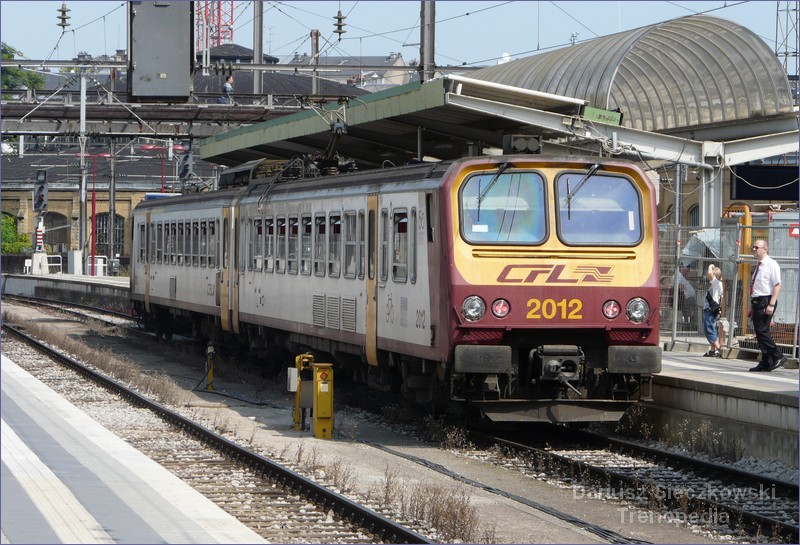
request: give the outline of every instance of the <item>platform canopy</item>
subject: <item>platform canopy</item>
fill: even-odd
[[[354,158],[366,169],[425,157],[444,160],[480,153],[487,148],[501,149],[506,135],[521,133],[542,137],[544,153],[623,153],[632,158],[658,159],[689,164],[733,164],[797,150],[797,114],[786,72],[761,38],[736,23],[710,16],[690,16],[617,34],[468,73],[469,77],[449,75],[423,83],[414,83],[338,103],[321,103],[317,108],[210,137],[201,143],[201,157],[231,167],[259,158],[285,158],[321,152],[332,141],[332,127],[346,125],[346,134],[339,135],[335,149],[342,155]]]

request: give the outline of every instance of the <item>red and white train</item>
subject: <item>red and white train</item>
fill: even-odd
[[[398,390],[421,403],[464,402],[494,421],[586,422],[618,420],[629,405],[648,395],[652,374],[660,372],[658,254],[655,191],[650,179],[632,162],[617,159],[520,155],[478,157],[282,182],[272,179],[252,179],[253,168],[238,169],[230,178],[250,182],[242,187],[141,202],[133,212],[131,298],[136,312],[159,333],[186,331],[219,342],[239,342],[264,359],[282,349],[297,353],[311,349],[332,358],[339,370],[379,390]]]

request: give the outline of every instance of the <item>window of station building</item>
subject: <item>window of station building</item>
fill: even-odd
[[[331,214],[329,217],[329,236],[328,273],[330,277],[339,277],[341,273],[342,241],[341,222],[341,218],[340,214]]]
[[[687,227],[700,227],[700,209],[699,205],[695,205],[690,207],[688,211],[688,223]]]
[[[277,233],[276,232],[277,240],[277,254],[275,268],[276,273],[285,273],[286,269],[286,217],[278,217],[276,221]]]
[[[380,238],[379,261],[379,282],[386,282],[388,278],[388,267],[389,243],[391,232],[391,228],[389,224],[389,215],[387,209],[382,209],[380,215],[379,234]]]
[[[200,221],[200,244],[199,251],[200,267],[207,267],[208,243],[208,225],[207,221]]]
[[[358,253],[358,244],[357,217],[355,212],[345,212],[344,220],[345,234],[344,265],[344,278],[355,278],[358,271],[358,265],[357,261]]]
[[[362,209],[358,214],[358,257],[358,279],[364,279],[365,271],[365,215]]]
[[[156,248],[156,261],[159,265],[162,263],[163,247],[163,224],[160,222],[157,223]]]
[[[315,225],[314,254],[314,274],[317,276],[324,276],[326,267],[326,218],[324,214],[317,214],[314,219]]]
[[[408,227],[408,213],[404,210],[394,210],[393,213],[392,276],[392,281],[406,283],[408,276],[408,248],[409,244]]]
[[[312,241],[313,237],[312,220],[311,215],[303,215],[301,218],[301,264],[300,268],[301,274],[310,275],[312,268]]]
[[[298,274],[298,257],[299,235],[299,224],[297,216],[289,216],[288,249],[288,272],[291,274]]]
[[[199,266],[199,242],[200,232],[199,221],[192,221],[191,242],[192,266]]]
[[[146,262],[146,250],[147,246],[146,233],[146,224],[142,223],[139,226],[139,235],[138,239],[139,249],[139,262]]]
[[[274,221],[272,217],[267,217],[265,220],[265,272],[273,272],[274,268],[275,250],[275,236]]]

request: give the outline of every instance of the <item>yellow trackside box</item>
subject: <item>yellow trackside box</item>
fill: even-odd
[[[333,403],[333,365],[329,363],[313,363],[314,376],[313,387],[313,429],[314,437],[327,439],[331,439],[332,435],[334,420]]]

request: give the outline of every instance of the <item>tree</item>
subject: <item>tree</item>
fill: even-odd
[[[15,219],[10,215],[2,214],[2,230],[0,236],[2,241],[0,251],[4,254],[19,254],[32,249],[31,241],[27,235],[18,233]]]
[[[10,66],[6,66],[4,62],[0,72],[2,76],[2,88],[7,90],[19,88],[24,86],[30,89],[39,89],[43,88],[45,81],[42,75],[16,67]],[[0,45],[0,50],[3,61],[9,61],[14,59],[17,54],[22,55],[23,54],[3,41]]]

